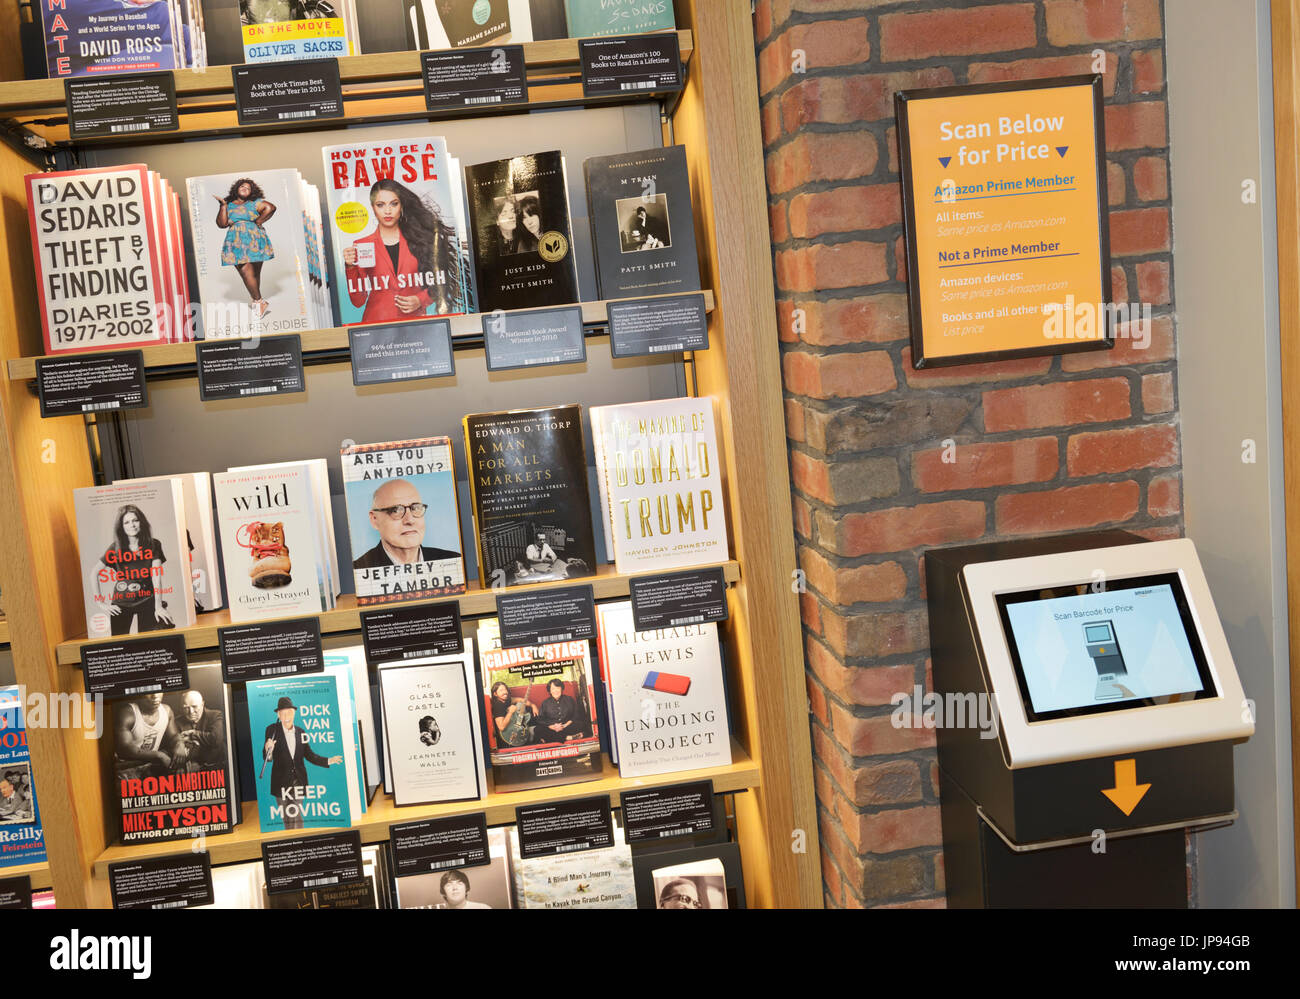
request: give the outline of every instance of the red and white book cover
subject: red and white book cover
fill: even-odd
[[[167,298],[157,235],[157,206],[150,174],[145,166],[138,164],[110,168],[33,174],[26,177],[30,224],[46,353],[132,348],[169,341],[168,330],[158,315]]]

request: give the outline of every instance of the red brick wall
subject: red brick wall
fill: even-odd
[[[944,881],[933,730],[892,727],[890,697],[929,682],[922,554],[927,547],[1120,525],[1157,538],[1181,533],[1179,433],[1173,383],[1174,331],[1165,85],[1161,0],[1040,0],[1004,3],[919,0],[758,0],[755,23],[797,541],[807,586],[803,608],[826,902],[832,907],[943,905]],[[916,371],[911,368],[893,98],[895,90],[1092,72],[1095,50],[1103,49],[1114,299],[1151,303],[1154,316],[1148,349],[1121,338],[1114,351]],[[943,440],[956,441],[955,462],[942,461]],[[792,69],[802,50],[805,70]]]

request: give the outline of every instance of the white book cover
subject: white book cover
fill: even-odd
[[[728,909],[725,867],[722,860],[717,857],[704,860],[653,869],[652,874],[657,909]]]
[[[386,756],[392,775],[394,805],[400,806],[479,799],[484,795],[481,744],[476,735],[478,730],[473,671],[465,668],[464,661],[452,660],[438,663],[391,663],[379,671]]]
[[[188,539],[187,546],[194,597],[198,610],[205,613],[219,609],[222,604],[222,594],[211,503],[210,475],[204,472],[168,476],[146,477],[128,480],[119,480],[117,484],[158,482],[175,479],[181,483]]]
[[[597,605],[602,653],[605,659],[616,722],[614,729],[620,774],[624,779],[728,765],[731,759],[727,704],[716,623],[706,623],[639,632],[634,629],[630,600]]]
[[[108,486],[74,489],[74,499],[88,638],[122,636],[191,625],[195,622],[193,593],[189,577],[184,499],[180,480],[169,479],[155,482],[124,482]]]
[[[362,645],[351,645],[325,649],[324,654],[326,667],[346,665],[351,673],[356,719],[361,738],[360,745],[363,766],[362,775],[365,792],[364,799],[368,802],[370,795],[380,782],[380,776],[383,771],[380,758],[380,749],[371,693],[368,667]]]
[[[343,660],[330,662],[327,658],[323,672],[335,678],[338,692],[339,719],[344,745],[342,754],[347,781],[350,808],[353,822],[358,822],[367,810],[368,796],[364,789],[363,763],[359,741],[357,714],[357,700],[351,664]]]
[[[213,474],[217,513],[226,577],[227,602],[232,623],[318,612],[329,608],[325,595],[328,573],[320,548],[320,512],[311,471],[304,465],[282,467],[248,468]]]
[[[516,886],[519,908],[535,909],[636,909],[636,895],[631,852],[620,827],[615,826],[615,846],[528,859],[520,858],[517,829],[510,826],[512,860],[516,874]]]
[[[300,177],[295,169],[251,170],[188,178],[187,185],[194,261],[198,278],[205,338],[216,339],[305,331],[314,328],[307,260],[307,244]]]
[[[726,514],[712,397],[686,398],[590,408],[593,433],[600,445],[597,461],[605,526],[612,537],[617,571],[622,574],[681,568],[724,561],[728,558]]]

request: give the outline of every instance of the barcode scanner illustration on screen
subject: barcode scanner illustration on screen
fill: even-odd
[[[1098,675],[1094,700],[1108,700],[1126,696],[1126,691],[1118,682],[1127,676],[1127,669],[1117,640],[1113,623],[1108,620],[1083,624],[1087,653],[1092,659]]]

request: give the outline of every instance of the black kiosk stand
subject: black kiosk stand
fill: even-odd
[[[1150,542],[1124,532],[1116,531],[933,550],[924,558],[930,622],[947,895],[950,907],[1187,907],[1185,829],[1230,823],[1235,813],[1231,746],[1253,734],[1253,715],[1244,696],[1193,543],[1184,539]]]

